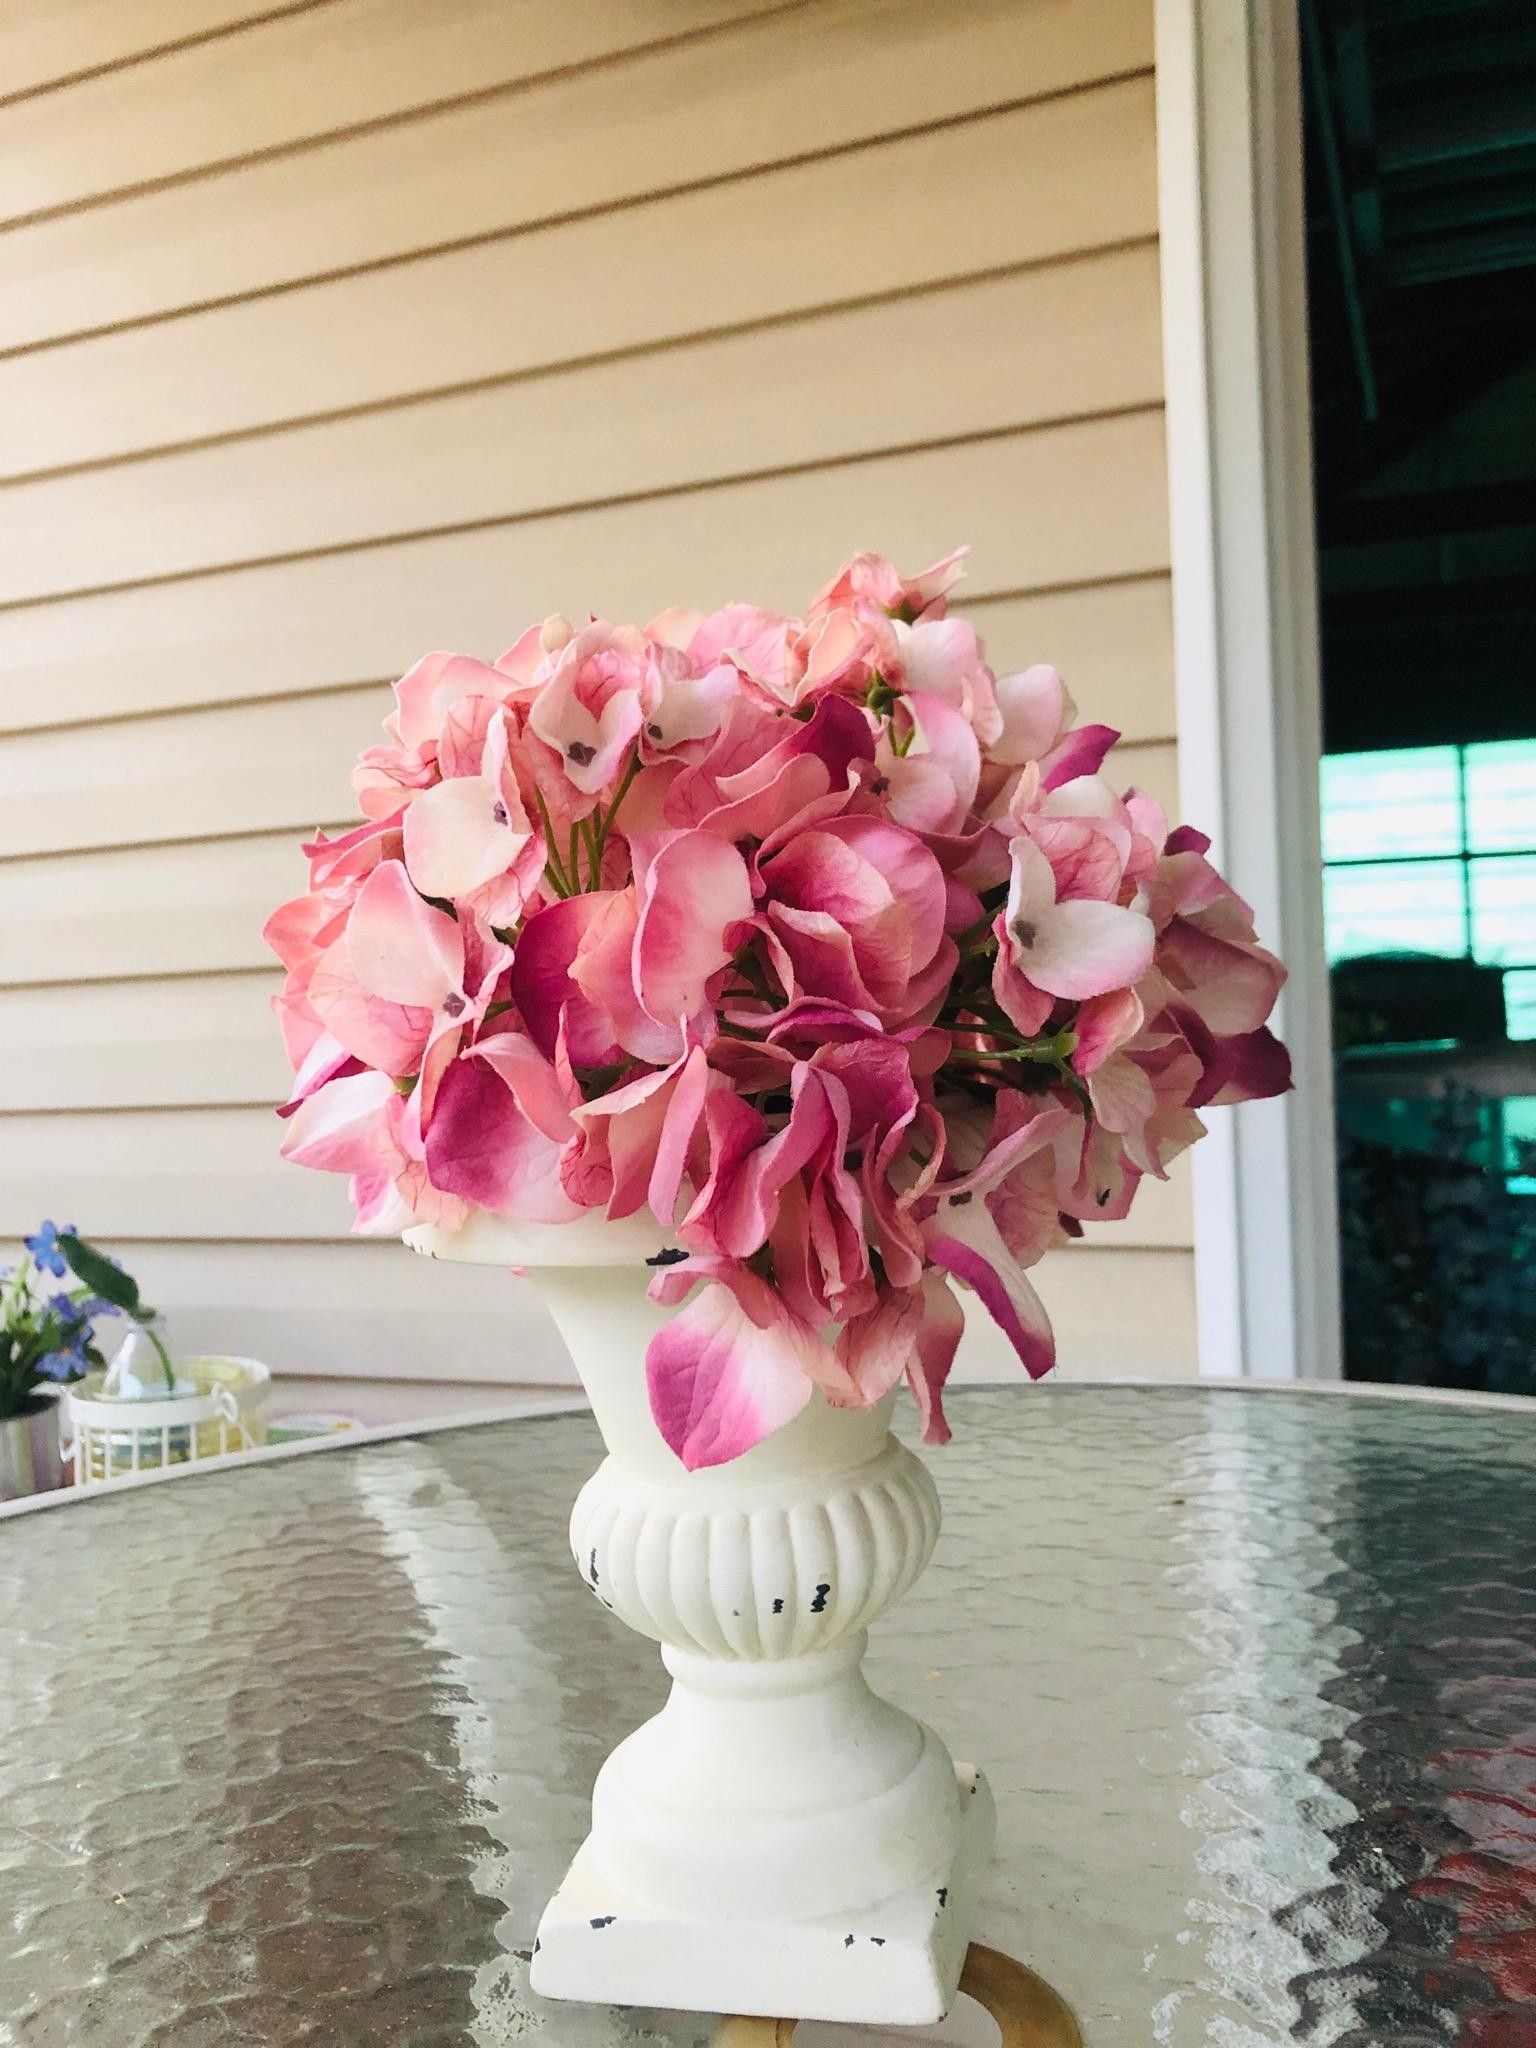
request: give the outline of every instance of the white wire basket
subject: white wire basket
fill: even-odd
[[[104,1397],[102,1371],[93,1372],[66,1390],[63,1457],[73,1461],[73,1483],[78,1487],[93,1487],[266,1444],[270,1375],[267,1367],[252,1359],[207,1355],[174,1359],[177,1380],[192,1383],[196,1393],[158,1400]]]

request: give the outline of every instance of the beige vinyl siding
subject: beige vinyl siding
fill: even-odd
[[[242,24],[322,4],[323,0],[222,0],[51,0],[43,7],[30,0],[6,0],[0,11],[0,102],[45,94],[51,88],[212,38]]]
[[[264,11],[75,1],[79,78],[56,82],[63,44],[0,18],[0,48],[25,79],[0,114],[0,714],[0,1233],[53,1213],[122,1245],[189,1345],[259,1352],[285,1371],[558,1379],[559,1349],[504,1276],[451,1272],[348,1237],[343,1184],[284,1166],[271,1106],[285,1085],[260,922],[304,881],[297,836],[352,815],[346,772],[388,704],[388,679],[433,644],[493,654],[545,609],[643,616],[667,602],[796,604],[856,545],[916,564],[970,539],[969,609],[1000,667],[1055,658],[1089,713],[1124,729],[1123,772],[1172,804],[1176,780],[1160,370],[1150,0],[601,0],[573,9],[552,0],[346,0]],[[1188,1184],[1147,1188],[1133,1217],[1051,1261],[1044,1282],[1073,1369],[1189,1370],[1194,1351]],[[969,1369],[998,1369],[997,1348],[978,1331]]]

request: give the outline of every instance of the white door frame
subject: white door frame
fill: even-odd
[[[1201,1372],[1271,1378],[1337,1378],[1340,1373],[1338,1246],[1328,981],[1322,939],[1318,774],[1321,746],[1306,312],[1299,48],[1295,0],[1155,0],[1162,290],[1181,794],[1187,818],[1213,834],[1213,857],[1254,908],[1261,936],[1286,958],[1291,977],[1275,1022],[1293,1052],[1297,1089],[1287,1097],[1212,1114],[1210,1137],[1195,1150],[1196,1282]]]

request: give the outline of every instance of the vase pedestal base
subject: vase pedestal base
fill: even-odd
[[[957,1847],[946,1864],[922,1883],[850,1916],[835,1919],[702,1921],[677,1917],[615,1892],[596,1872],[584,1845],[541,1920],[531,1971],[532,1989],[546,1997],[626,2006],[907,2025],[930,2024],[944,2017],[955,1997],[971,1934],[977,1888],[991,1853],[995,1829],[993,1800],[983,1775],[971,1766],[958,1765],[955,1772],[963,1819]]]

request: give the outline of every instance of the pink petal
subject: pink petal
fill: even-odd
[[[923,1312],[921,1297],[916,1290],[888,1293],[872,1311],[847,1323],[839,1334],[836,1350],[865,1405],[873,1406],[897,1384],[912,1362]]]
[[[752,915],[751,881],[743,858],[735,848],[706,830],[679,834],[659,850],[646,872],[634,946],[634,984],[641,1006],[656,1023],[671,1026],[692,1017],[704,1004],[707,981],[730,959],[729,933]]]
[[[399,742],[407,749],[414,749],[436,740],[449,707],[467,695],[484,695],[499,700],[505,681],[498,671],[472,657],[437,651],[421,658],[395,685]]]
[[[1007,1249],[983,1201],[976,1199],[961,1208],[946,1202],[924,1232],[929,1259],[972,1288],[1015,1349],[1031,1378],[1043,1377],[1055,1364],[1054,1338],[1044,1307],[1030,1282]]]
[[[323,1171],[365,1173],[371,1170],[392,1171],[399,1153],[390,1138],[389,1115],[397,1096],[392,1080],[385,1073],[365,1072],[332,1080],[298,1107],[281,1146],[281,1155],[289,1161]]]
[[[1020,673],[999,678],[995,688],[1003,729],[987,749],[990,760],[1013,767],[1029,761],[1043,761],[1056,743],[1066,719],[1071,715],[1069,700],[1057,670],[1046,664],[1036,664]]]
[[[598,906],[585,930],[570,975],[587,1001],[605,1015],[620,1046],[651,1065],[668,1066],[680,1057],[684,1046],[683,1014],[661,1022],[642,1007],[636,987],[635,961],[639,923],[634,886],[590,899]]]
[[[422,793],[407,810],[403,829],[405,865],[414,884],[423,895],[445,899],[463,898],[511,868],[533,835],[520,802],[514,812],[507,803],[501,785],[474,774],[447,780]]]
[[[611,898],[601,894],[584,894],[549,905],[531,916],[518,937],[511,970],[511,994],[529,1034],[546,1057],[554,1058],[563,1016],[569,1057],[576,1066],[593,1067],[611,1064],[619,1052],[610,1019],[581,990],[570,972],[592,923],[603,916]]]
[[[1019,923],[1038,928],[1055,907],[1056,891],[1054,872],[1047,857],[1030,836],[1019,835],[1010,844],[1011,873],[1006,912],[1007,923],[1010,928]]]
[[[327,1030],[366,1065],[401,1078],[417,1072],[431,1033],[434,1012],[429,1008],[389,1002],[370,993],[361,983],[343,946],[337,946],[317,965],[309,985],[308,1000]]]
[[[651,1410],[663,1438],[690,1471],[732,1460],[793,1419],[811,1399],[814,1371],[826,1369],[817,1355],[826,1348],[779,1304],[757,1304],[766,1321],[755,1321],[728,1287],[712,1281],[651,1340],[645,1363]]]
[[[1086,897],[1110,902],[1117,900],[1124,872],[1124,859],[1114,837],[1087,819],[1039,815],[1029,821],[1029,835],[1036,846],[1044,853],[1052,868],[1057,901]]]
[[[729,704],[739,695],[742,687],[738,671],[724,663],[701,676],[683,676],[667,683],[644,728],[647,746],[664,750],[709,737],[719,730]]]
[[[993,1190],[1024,1161],[1049,1146],[1054,1146],[1077,1121],[1076,1111],[1060,1103],[1049,1102],[1037,1108],[1033,1103],[1019,1112],[1019,1121],[992,1141],[978,1163],[965,1175],[940,1182],[934,1191],[950,1202],[957,1197],[981,1196]]]
[[[401,863],[389,861],[376,868],[362,885],[349,918],[344,945],[351,966],[363,988],[384,1001],[437,1010],[449,994],[460,989],[464,966],[463,939],[455,919],[427,904],[414,889]]]
[[[348,1066],[355,1063],[354,1055],[330,1033],[321,1030],[313,1041],[306,1056],[297,1069],[289,1099],[277,1112],[284,1118],[291,1117],[300,1105]]]
[[[580,1097],[567,1092],[555,1068],[526,1034],[504,1030],[479,1039],[466,1056],[490,1066],[510,1092],[519,1109],[540,1132],[554,1142],[563,1144],[575,1131],[570,1110]]]
[[[425,1143],[426,1168],[433,1187],[484,1209],[529,1221],[564,1222],[583,1213],[564,1192],[559,1175],[561,1148],[524,1116],[502,1078],[484,1061],[456,1060],[441,1079]]]
[[[276,954],[285,968],[296,970],[310,966],[324,949],[326,928],[335,925],[339,934],[341,920],[337,903],[333,898],[315,893],[308,893],[282,905],[268,917],[262,931],[263,942]]]
[[[1141,1067],[1125,1053],[1115,1053],[1089,1077],[1089,1091],[1096,1119],[1103,1129],[1120,1134],[1138,1131],[1156,1111],[1157,1101],[1151,1081]]]
[[[1248,1033],[1265,1024],[1286,977],[1283,965],[1260,945],[1211,933],[1198,919],[1176,918],[1163,933],[1159,946],[1159,966],[1214,1032],[1223,1035]]]
[[[1079,1000],[1136,984],[1151,964],[1155,935],[1150,921],[1139,912],[1100,901],[1076,900],[1057,905],[1025,941],[1026,922],[1012,919],[1009,930],[1017,965],[1028,980],[1058,998]]]
[[[348,1192],[355,1209],[354,1232],[364,1235],[397,1237],[418,1218],[398,1192],[394,1172],[382,1169],[372,1169],[351,1176]]]
[[[647,1192],[649,1206],[659,1222],[669,1229],[673,1224],[690,1148],[710,1089],[710,1072],[703,1048],[695,1047],[689,1054],[677,1078],[664,1115]]]
[[[1085,1000],[1076,1020],[1077,1045],[1072,1057],[1072,1065],[1079,1074],[1089,1075],[1114,1052],[1136,1035],[1144,1021],[1143,1005],[1133,990],[1128,988]]]
[[[931,1271],[924,1275],[922,1286],[923,1315],[916,1334],[914,1355],[907,1366],[908,1378],[919,1413],[925,1442],[933,1445],[950,1442],[951,1432],[943,1409],[942,1396],[964,1328],[964,1313],[942,1273]]]

